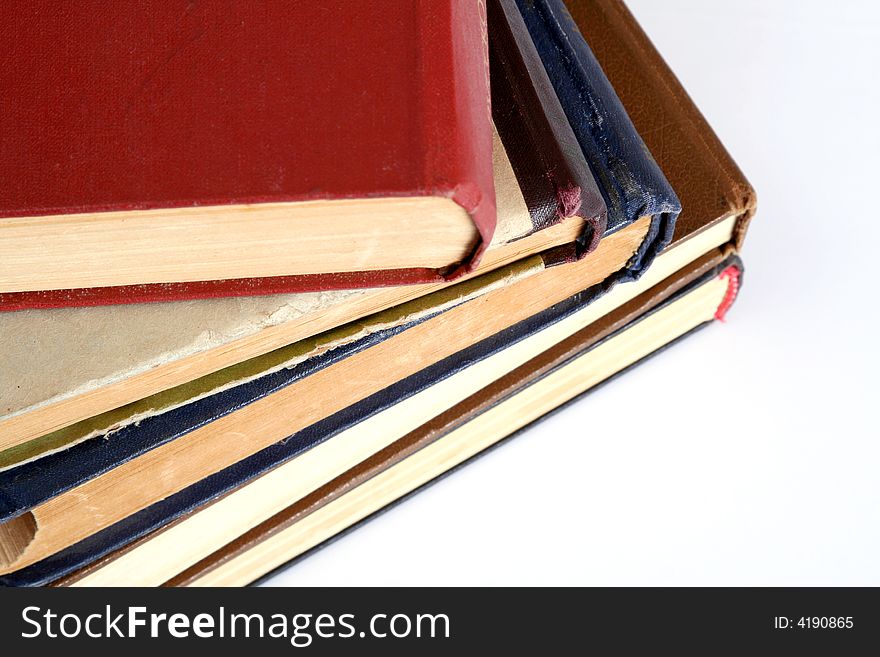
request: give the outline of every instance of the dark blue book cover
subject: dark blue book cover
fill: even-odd
[[[680,201],[635,128],[618,96],[561,0],[503,0],[517,5],[571,126],[603,194],[607,209],[607,231],[616,231],[643,216],[653,216],[652,239],[646,240],[638,262],[633,265],[632,272],[636,277],[671,240],[676,219],[681,210]]]

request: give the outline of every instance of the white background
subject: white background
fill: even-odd
[[[759,207],[743,254],[746,270],[743,290],[726,323],[710,327],[273,579],[280,585],[709,585],[880,585],[880,482],[878,268],[880,245],[880,2],[631,0],[630,7],[758,191]]]

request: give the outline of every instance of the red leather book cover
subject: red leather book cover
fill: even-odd
[[[479,0],[398,0],[295,2],[236,0],[220,3],[176,2],[131,2],[111,7],[98,3],[38,0],[24,5],[2,3],[0,16],[0,218],[57,215],[120,210],[350,198],[436,195],[452,198],[471,214],[481,238],[470,258],[454,271],[419,269],[138,286],[0,294],[0,310],[105,303],[425,282],[454,276],[473,267],[491,237],[495,221],[485,8]]]

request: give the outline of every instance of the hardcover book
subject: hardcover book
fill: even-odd
[[[290,3],[238,0],[225,3],[124,4],[111,8],[73,1],[32,3],[26,12],[7,2],[0,9],[0,56],[4,60],[0,171],[0,286],[3,307],[109,303],[427,282],[454,277],[473,268],[492,238],[496,221],[491,162],[491,133],[485,3],[469,0]]]
[[[584,152],[579,144],[519,13],[511,0],[489,0],[487,10],[490,36],[489,45],[493,116],[536,230],[557,222],[558,218],[573,215],[586,197],[600,194]],[[594,249],[607,227],[604,199],[602,216],[590,223],[579,240],[556,248],[548,254],[548,260],[557,263],[575,260]],[[634,214],[624,221],[630,223],[641,215]]]
[[[671,234],[682,205],[674,194],[670,193],[668,181],[653,161],[650,152],[637,131],[632,131],[627,111],[607,77],[594,72],[602,70],[598,61],[574,22],[569,18],[562,0],[515,0],[525,24],[574,131],[604,191],[609,213],[609,226],[612,230],[625,222],[625,218],[634,214],[651,214],[656,218],[654,230]],[[635,186],[651,191],[647,196],[653,202],[646,206],[629,191]]]

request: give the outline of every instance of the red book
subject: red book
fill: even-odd
[[[473,268],[492,236],[495,222],[485,9],[478,0],[396,0],[297,2],[242,0],[219,3],[133,2],[112,6],[71,0],[0,4],[0,305],[0,309],[124,302],[401,284],[448,279]]]

